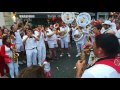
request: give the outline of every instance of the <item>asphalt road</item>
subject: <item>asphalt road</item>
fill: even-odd
[[[73,69],[78,59],[77,57],[76,59],[76,55],[77,53],[75,44],[73,44],[71,50],[70,51],[71,57],[69,58],[66,53],[65,53],[63,57],[61,59],[58,55],[59,59],[60,60],[58,60],[51,62],[52,76],[52,78],[74,78],[75,76],[75,70]],[[57,54],[60,55],[60,53]]]

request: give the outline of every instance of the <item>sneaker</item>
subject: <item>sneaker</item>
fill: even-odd
[[[78,57],[80,56],[80,53],[79,53],[75,56]]]
[[[72,56],[68,53],[67,52],[69,58],[70,57]]]
[[[63,53],[61,53],[60,57],[63,57]]]
[[[18,64],[23,64],[23,62],[19,61]]]

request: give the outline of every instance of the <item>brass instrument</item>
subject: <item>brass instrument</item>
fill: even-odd
[[[13,56],[13,61],[16,62],[17,62],[18,56],[19,58],[19,54],[13,51],[13,55],[12,58]]]
[[[19,54],[14,51],[13,48],[13,46],[11,50],[12,50],[12,58],[14,62],[17,62],[19,55]]]
[[[68,32],[69,27],[67,26],[66,26],[64,31],[60,31],[59,34],[61,38],[64,38],[67,34],[68,36],[69,30]]]

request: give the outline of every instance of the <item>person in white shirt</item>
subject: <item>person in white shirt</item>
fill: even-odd
[[[72,39],[74,39],[74,34],[76,30],[76,29],[79,27],[74,24],[72,24]]]
[[[78,28],[80,29],[77,29],[74,31],[73,38],[75,41],[77,49],[77,53],[76,57],[79,57],[81,52],[81,50],[83,50],[84,41],[83,34],[83,33],[81,29],[83,28]],[[75,38],[79,36],[77,35],[81,35],[81,38],[80,36],[79,40],[76,41],[75,39],[77,39]]]
[[[101,32],[101,34],[106,33],[116,34],[114,33],[116,32],[112,29],[114,28],[110,28],[112,27],[111,21],[107,20],[105,20],[105,23],[104,21],[103,25],[104,29],[103,27],[104,30],[100,30],[105,32]]]
[[[94,53],[97,58],[99,58],[92,66],[85,70],[85,66],[86,64],[85,60],[81,61],[82,60],[78,60],[78,62],[76,64],[76,78],[120,78],[120,57],[118,56],[120,52],[120,47],[117,37],[113,34],[108,33],[104,34],[101,34],[95,37],[95,41],[93,47]]]
[[[37,65],[37,51],[36,47],[37,49],[37,45],[36,41],[40,40],[33,34],[33,30],[29,28],[27,32],[27,35],[23,36],[23,39],[22,40],[25,45],[26,54],[27,58],[27,67],[30,67],[33,63],[33,65]]]
[[[57,39],[55,33],[56,35],[56,31],[53,30],[53,25],[51,23],[49,28],[47,28],[46,32],[48,45],[50,53],[51,60],[52,59],[56,59],[56,51]]]
[[[120,44],[120,24],[119,20],[116,24],[117,31],[116,35],[119,41]]]
[[[67,52],[69,58],[70,57],[71,57],[69,50],[70,37],[69,32],[70,32],[70,28],[66,25],[65,24],[63,21],[61,28],[60,26],[60,32],[58,33],[66,32],[66,30],[64,29],[68,29],[67,33],[68,32],[66,36],[62,37],[64,36],[60,36],[61,38],[61,53],[60,57],[62,57],[64,53],[63,54],[64,50],[64,47]]]
[[[44,38],[45,36],[44,31],[44,27],[42,26],[40,31],[39,29],[39,35],[38,36],[39,40],[37,44],[38,56],[38,63],[40,66],[43,65],[43,61],[45,60],[46,56],[46,48]]]
[[[20,24],[16,23],[18,24],[16,25],[11,26],[11,29],[14,33],[15,37],[13,41],[16,46],[17,51],[19,54],[20,55],[18,59],[19,61],[18,62],[19,64],[23,64],[23,60],[24,61],[22,57],[23,55],[24,48],[22,40],[20,33],[20,32],[22,29],[20,25],[18,29],[18,25]]]

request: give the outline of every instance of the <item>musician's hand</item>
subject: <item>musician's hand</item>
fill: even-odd
[[[55,30],[54,33],[55,34],[58,32]]]
[[[35,38],[35,36],[33,35],[30,37]]]
[[[82,60],[78,60],[76,64],[76,78],[80,78],[81,73],[82,75],[82,70],[85,65],[85,60],[81,61]]]
[[[77,70],[81,70],[85,64],[85,60],[78,60],[76,64],[76,68]]]
[[[85,45],[91,47],[92,45],[93,44],[89,41],[87,41]]]

